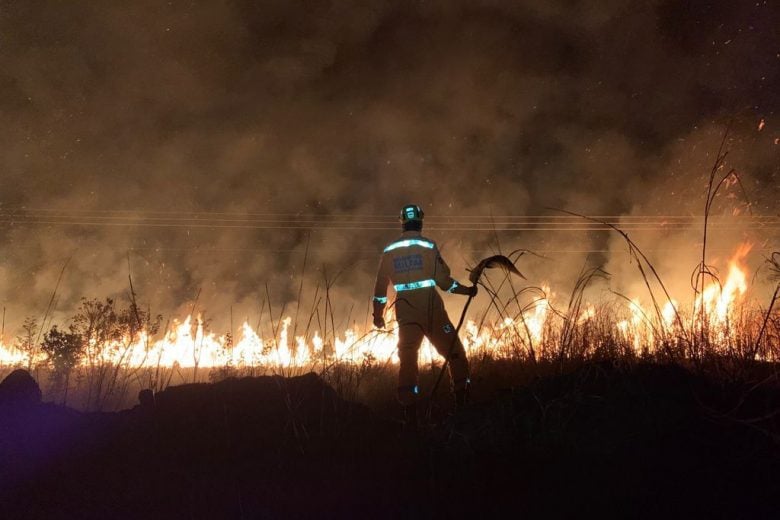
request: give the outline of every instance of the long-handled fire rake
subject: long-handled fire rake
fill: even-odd
[[[477,285],[482,274],[485,269],[499,268],[504,269],[507,273],[516,275],[524,279],[526,279],[515,266],[513,262],[507,257],[502,255],[494,255],[480,261],[475,268],[470,271],[469,280],[473,285]],[[430,413],[431,404],[442,378],[448,367],[455,343],[469,307],[474,297],[470,295],[465,304],[455,330],[452,344],[449,350],[444,363],[434,385],[430,395],[428,411]]]

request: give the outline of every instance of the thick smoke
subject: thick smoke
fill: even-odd
[[[401,1],[65,2],[51,1],[0,2],[0,177],[0,296],[12,323],[44,311],[65,261],[70,258],[58,291],[57,316],[71,315],[81,297],[125,296],[130,272],[139,297],[157,312],[179,316],[194,307],[212,314],[218,328],[225,328],[232,305],[236,320],[256,321],[268,289],[275,317],[294,306],[306,257],[304,300],[310,306],[317,284],[336,279],[331,296],[342,315],[363,321],[379,249],[396,234],[392,229],[367,229],[369,219],[395,226],[392,218],[402,203],[419,202],[430,216],[466,218],[513,215],[560,215],[549,207],[596,215],[701,215],[706,179],[726,127],[730,125],[728,165],[738,169],[755,214],[776,215],[780,127],[776,114],[780,81],[780,16],[771,3],[586,1]],[[621,240],[607,233],[432,231],[456,273],[487,252],[521,247],[547,252],[544,259],[528,260],[525,271],[532,280],[568,290],[582,265],[606,264],[616,289],[632,289],[637,282]],[[696,234],[649,229],[632,234],[664,271],[687,274],[696,262]],[[351,229],[338,230],[225,228],[225,219],[290,220],[279,215],[313,215],[319,224],[337,219],[352,223]],[[713,239],[724,250],[747,238],[771,250],[776,231],[741,229]],[[731,186],[714,209],[720,215],[746,209]],[[113,225],[127,218],[154,218],[135,226]],[[47,223],[30,224],[30,214]]]

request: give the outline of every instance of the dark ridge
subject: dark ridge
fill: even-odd
[[[0,415],[0,459],[11,463],[0,466],[0,498],[8,518],[256,518],[300,516],[334,518],[495,516],[505,514],[551,517],[590,515],[613,517],[776,517],[780,509],[780,416],[780,389],[776,380],[766,379],[764,384],[723,383],[673,365],[588,363],[566,374],[542,376],[526,386],[497,390],[488,398],[413,435],[360,404],[344,400],[317,375],[228,379],[217,383],[182,385],[159,393],[141,392],[139,406],[119,413],[80,413],[50,404],[32,404]]]
[[[24,407],[37,405],[41,403],[42,396],[41,391],[37,383],[27,370],[17,369],[12,372],[0,382],[0,407]]]

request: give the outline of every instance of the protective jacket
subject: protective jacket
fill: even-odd
[[[450,357],[450,373],[454,389],[461,390],[468,384],[468,364],[464,349],[447,314],[441,297],[435,289],[465,294],[468,290],[451,277],[450,270],[442,258],[434,241],[422,236],[419,231],[405,231],[399,238],[385,247],[380,262],[374,292],[374,316],[381,316],[387,303],[387,287],[393,285],[396,295],[394,307],[399,326],[399,338],[398,353],[400,361],[399,374],[399,400],[405,404],[413,403],[418,392],[417,380],[418,372],[417,362],[419,348],[424,336],[429,339],[440,355]]]

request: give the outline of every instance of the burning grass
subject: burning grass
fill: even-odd
[[[0,363],[6,368],[21,366],[33,370],[44,384],[45,396],[85,409],[117,409],[131,404],[139,389],[161,390],[173,384],[248,375],[320,373],[345,396],[380,401],[378,394],[392,395],[397,331],[390,315],[386,332],[355,325],[341,332],[321,332],[298,326],[288,317],[259,328],[243,322],[236,336],[214,334],[200,317],[189,316],[162,328],[162,319],[139,309],[133,301],[124,309],[112,301],[85,300],[65,330],[55,326],[44,333],[33,319],[27,321],[17,341],[0,345]],[[651,306],[619,294],[598,302],[589,301],[587,291],[593,282],[607,275],[599,268],[583,271],[568,298],[559,298],[547,287],[514,287],[510,279],[484,280],[483,286],[490,299],[485,307],[464,324],[461,336],[473,366],[475,380],[488,363],[498,361],[532,368],[541,364],[562,367],[587,361],[606,360],[627,363],[639,361],[663,361],[716,369],[731,377],[755,362],[776,362],[780,354],[780,319],[774,311],[774,299],[765,307],[749,297],[749,279],[744,262],[751,248],[744,244],[732,255],[724,281],[714,280],[684,305],[671,298],[662,304],[652,295]],[[424,372],[434,373],[441,363],[430,344],[424,342],[419,359]],[[293,334],[292,330],[306,330],[302,335]],[[778,273],[776,262],[769,267]]]
[[[628,296],[613,292],[611,297],[592,300],[589,291],[594,282],[610,276],[600,267],[584,268],[566,299],[558,297],[547,285],[518,287],[508,274],[501,279],[483,278],[480,282],[490,301],[467,321],[460,334],[476,375],[489,362],[511,363],[526,373],[525,367],[557,366],[559,371],[574,364],[597,360],[627,363],[642,361],[673,363],[715,371],[729,379],[740,378],[758,362],[775,366],[780,356],[780,318],[774,308],[780,292],[780,253],[774,253],[767,262],[775,293],[765,306],[751,294],[746,258],[753,248],[749,242],[737,247],[723,276],[708,262],[708,224],[716,196],[722,188],[743,187],[733,168],[724,174],[726,131],[709,177],[704,212],[701,259],[691,275],[692,294],[688,300],[674,297],[651,262],[629,235],[613,223],[565,211],[613,230],[624,240],[646,292]],[[294,317],[275,319],[269,308],[269,319],[263,327],[245,322],[237,329],[222,335],[209,330],[206,320],[193,314],[162,327],[162,318],[139,308],[130,278],[130,305],[121,309],[114,301],[85,300],[65,330],[52,326],[47,332],[33,317],[26,320],[17,341],[0,340],[0,371],[22,365],[50,383],[45,393],[51,399],[65,402],[75,389],[81,408],[98,410],[126,406],[133,390],[149,388],[157,392],[173,384],[244,375],[278,374],[288,376],[313,371],[328,379],[344,396],[353,397],[367,393],[365,381],[387,381],[386,394],[391,394],[397,335],[390,304],[387,330],[376,330],[356,322],[342,330],[336,330],[330,293],[333,282],[326,279],[324,298],[317,291],[307,320],[300,313],[306,259]],[[425,341],[419,354],[424,374],[435,372],[440,363],[431,345]],[[46,323],[57,288],[41,323]],[[510,255],[515,262],[526,252],[521,250]]]

